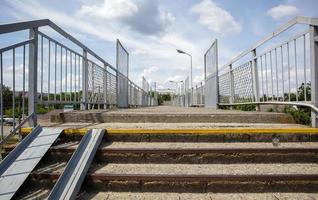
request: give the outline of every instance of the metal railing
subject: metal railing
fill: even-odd
[[[78,40],[48,19],[38,20],[0,25],[0,36],[2,41],[6,40],[10,41],[12,35],[13,39],[17,34],[21,34],[18,38],[23,41],[0,48],[0,129],[1,133],[0,144],[4,142],[7,136],[14,134],[24,123],[29,122],[32,127],[36,126],[38,109],[46,107],[61,108],[62,105],[69,104],[75,105],[76,108],[87,109],[105,109],[114,106],[118,106],[119,99],[127,98],[127,105],[118,107],[145,106],[156,105],[155,100],[150,96],[148,91],[146,91],[132,82],[128,77],[128,52],[125,50],[127,54],[127,60],[123,63],[121,52],[117,51],[117,67],[115,68]],[[127,88],[124,91],[119,89],[122,85],[119,80],[125,83]],[[145,98],[151,99],[149,101],[141,101]],[[123,72],[122,67],[126,69],[126,73]],[[116,45],[120,44],[118,39]]]
[[[318,127],[317,113],[318,101],[318,18],[296,17],[273,32],[247,50],[243,52],[226,64],[221,67],[217,66],[217,48],[212,49],[214,42],[205,55],[205,71],[211,72],[207,76],[205,72],[204,95],[204,103],[206,107],[210,102],[209,98],[216,97],[217,101],[212,101],[213,106],[230,106],[252,104],[257,106],[257,110],[260,110],[259,105],[271,104],[272,105],[292,105],[309,107],[312,111],[312,127]],[[198,96],[200,96],[196,87],[188,90],[192,92],[189,96],[189,106],[198,102]],[[213,78],[213,83],[207,87],[207,81]],[[281,42],[280,36],[289,38]],[[218,88],[211,88],[214,84]],[[210,59],[209,63],[206,62]],[[276,43],[276,45],[271,44]]]

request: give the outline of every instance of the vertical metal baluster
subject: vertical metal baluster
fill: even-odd
[[[43,37],[41,34],[41,101],[43,101]]]
[[[264,91],[263,74],[263,64],[262,59],[263,61],[263,56],[260,56],[260,60],[261,72],[261,79],[262,85],[261,83],[262,89],[262,97],[263,103],[265,101],[264,94],[265,94]]]
[[[306,73],[306,41],[305,34],[303,35],[304,51],[304,101],[307,101],[307,93],[306,95],[307,91],[306,93],[307,87],[306,89],[307,85],[307,81],[306,78],[307,80]]]
[[[279,99],[279,91],[278,86],[279,88],[278,83],[279,85],[278,80],[278,71],[277,56],[277,48],[275,48],[275,61],[276,75],[276,92],[277,98],[276,96],[277,100],[276,98],[277,102]]]
[[[273,78],[273,74],[272,59],[272,51],[270,51],[270,64],[271,68],[270,66],[271,74],[271,88],[272,92],[271,90],[272,94],[271,92],[272,96],[272,102],[274,99],[274,91]]]
[[[75,94],[74,99],[74,101],[77,102],[77,61],[76,63],[77,59],[77,55],[75,52],[74,57],[75,55],[74,62],[75,67],[74,70],[75,71],[74,74],[75,78],[74,82],[75,86],[74,91],[75,91],[74,96]]]
[[[0,114],[1,122],[0,120],[1,126],[1,140],[3,140],[4,134],[4,130],[3,125],[4,127],[3,116],[3,85],[4,87],[3,82],[3,62],[2,53],[0,53]]]
[[[297,51],[296,47],[297,49],[296,39],[294,39],[294,49],[295,63],[295,71],[296,85],[296,101],[298,101],[298,77],[297,73],[298,75],[297,60]]]
[[[268,92],[269,94],[268,88],[268,84],[267,69],[267,55],[265,52],[265,75],[266,89],[266,99],[268,102]]]
[[[73,83],[72,77],[73,79],[72,72],[72,66],[73,68],[72,63],[72,51],[70,51],[70,101],[72,101],[72,81]]]
[[[287,56],[288,70],[288,86],[289,92],[288,96],[290,102],[291,100],[291,92],[290,77],[290,58],[289,45],[289,41],[287,44]]]
[[[22,90],[23,88],[22,97],[22,119],[24,119],[25,115],[25,45],[23,45],[23,86]]]
[[[62,79],[63,75],[62,77],[63,73],[63,58],[62,60],[63,50],[61,45],[60,48],[60,101],[62,101],[62,96],[63,90],[62,85],[63,77]]]
[[[13,48],[13,89],[12,100],[12,104],[13,112],[12,110],[13,120],[13,129],[14,129],[16,124],[15,121],[15,48]]]
[[[56,100],[57,86],[57,43],[55,43],[55,67],[54,65],[55,71],[54,69],[55,73],[55,77],[54,80],[55,78],[54,85],[55,89],[54,90],[54,100],[56,104],[56,102],[57,98]]]
[[[50,72],[51,68],[50,70],[51,56],[51,48],[50,43],[51,43],[49,39],[48,42],[49,44],[48,49],[49,47],[48,56],[48,101],[50,101],[50,76],[51,70]]]
[[[67,78],[68,78],[67,69],[68,64],[67,63],[68,59],[67,61],[68,51],[69,50],[65,49],[66,51],[65,66],[65,99],[64,99],[66,103],[67,101],[67,81],[68,83]]]
[[[283,101],[285,101],[285,97],[284,84],[284,68],[283,53],[283,48],[284,47],[280,46],[281,52],[281,61],[282,75],[282,89],[283,97]]]

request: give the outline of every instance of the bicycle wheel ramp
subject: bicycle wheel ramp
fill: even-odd
[[[79,145],[74,153],[72,157],[69,161],[63,173],[55,185],[48,198],[50,200],[75,199],[78,192],[80,188],[88,170],[92,162],[98,147],[102,140],[104,134],[104,130],[98,129],[94,129],[88,131],[82,139]]]
[[[11,199],[33,170],[57,138],[62,133],[63,129],[59,128],[43,128],[38,126],[33,129],[31,133],[25,137],[19,145],[7,155],[5,159],[0,163],[0,199]]]

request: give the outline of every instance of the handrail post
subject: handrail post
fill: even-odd
[[[311,80],[311,102],[313,106],[318,107],[318,60],[318,42],[315,40],[317,36],[318,38],[318,26],[310,26],[309,30],[310,34],[310,60]],[[318,126],[318,122],[316,113],[312,111],[311,114],[311,126],[317,128]]]
[[[83,62],[82,71],[83,69],[82,76],[82,81],[83,93],[82,106],[82,110],[87,110],[88,108],[88,67],[87,52],[84,48],[83,50]]]
[[[229,83],[230,89],[230,96],[229,100],[230,104],[233,104],[234,102],[234,79],[232,67],[232,64],[230,64],[229,67],[230,71],[229,72],[230,76],[229,79],[230,85]],[[231,111],[233,108],[233,106],[230,106]]]
[[[108,108],[107,107],[107,66],[108,65],[104,64],[104,70],[105,68],[104,75],[103,79],[104,77],[104,109]]]
[[[252,57],[253,55],[252,64],[252,74],[253,94],[254,98],[253,101],[256,102],[260,101],[259,96],[259,84],[258,73],[257,64],[257,60],[256,55],[257,57],[256,50],[255,48],[253,51],[252,49]],[[260,111],[260,105],[256,105],[256,111]]]
[[[33,40],[30,42],[29,47],[29,78],[28,82],[29,82],[28,88],[29,86],[28,97],[28,112],[29,116],[33,115],[30,118],[29,123],[31,127],[35,127],[37,124],[37,114],[36,116],[37,108],[37,79],[38,81],[37,76],[38,67],[37,69],[38,55],[38,28],[33,28],[29,29],[29,38]]]

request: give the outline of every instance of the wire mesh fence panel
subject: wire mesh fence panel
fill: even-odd
[[[116,76],[109,72],[107,72],[107,101],[106,101],[108,105],[116,105],[117,103],[117,89]]]
[[[253,101],[253,92],[252,79],[251,62],[248,62],[236,68],[232,71],[233,75],[234,83],[234,103],[247,102],[249,102]]]
[[[219,76],[218,81],[219,102],[222,103],[229,103],[230,101],[230,72],[224,74]]]
[[[117,101],[118,107],[122,107],[124,108],[129,106],[129,99],[128,95],[129,91],[128,87],[129,87],[128,81],[129,63],[129,55],[128,53],[122,45],[118,39],[117,41],[117,57],[116,61],[117,73]]]
[[[205,71],[204,75],[205,83],[205,92],[204,90],[205,96],[205,106],[208,107],[212,107],[217,108],[218,98],[218,55],[217,50],[218,52],[217,44],[217,40],[215,40],[207,51],[204,56],[204,67]]]
[[[107,85],[105,76],[106,70],[98,65],[90,61],[88,63],[88,102],[91,106],[91,108],[95,108],[97,105],[98,109],[100,105],[104,105],[106,104],[105,93]]]

